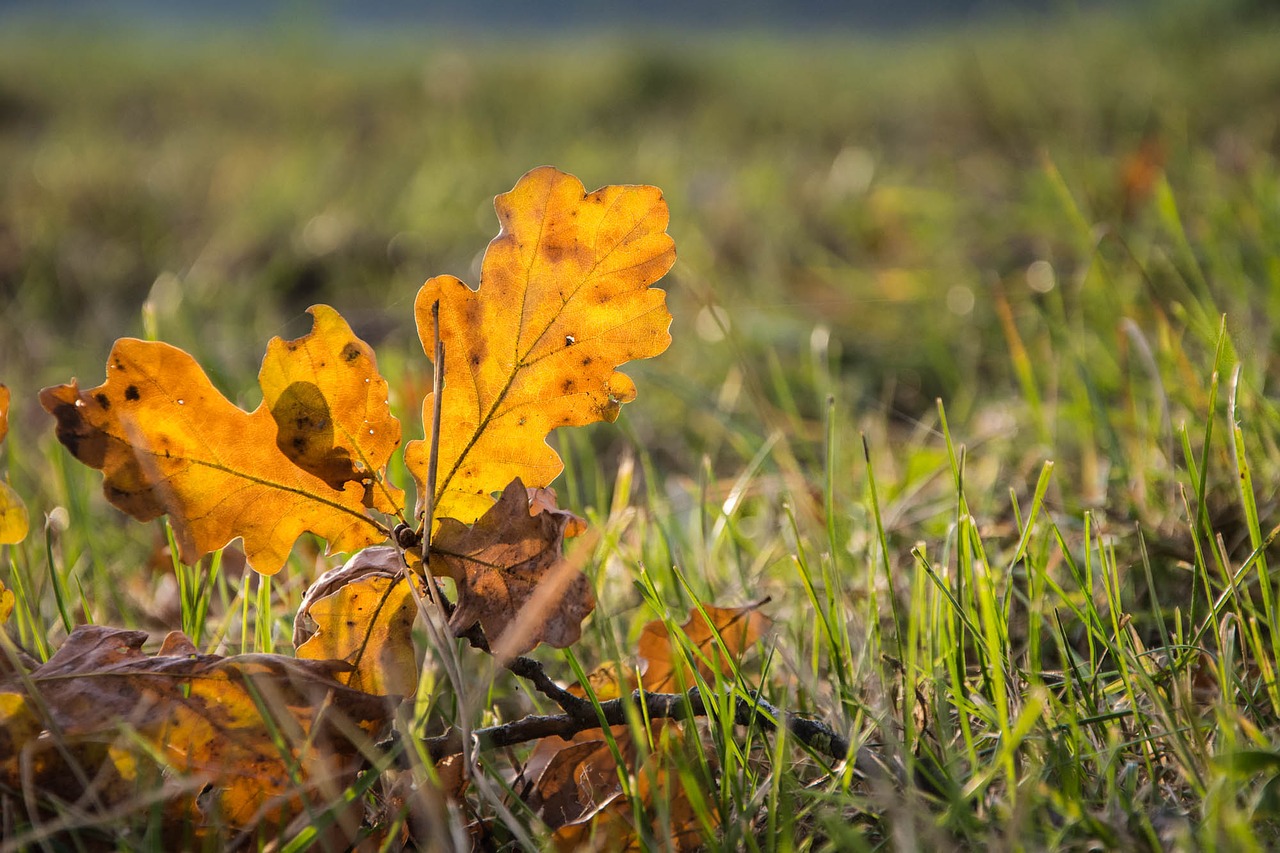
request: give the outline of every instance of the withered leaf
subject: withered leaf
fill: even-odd
[[[295,620],[294,639],[298,658],[321,660],[345,660],[353,669],[335,677],[350,687],[375,695],[413,696],[418,682],[417,659],[411,633],[419,609],[399,551],[391,547],[374,547],[358,552],[341,568],[324,574],[310,587]]]
[[[373,348],[357,337],[339,313],[325,304],[308,308],[314,319],[312,332],[290,342],[277,337],[270,341],[259,374],[265,404],[278,426],[277,447],[295,464],[325,481],[332,489],[341,490],[352,481],[365,487],[365,504],[390,514],[403,505],[403,493],[386,482],[383,472],[392,452],[400,445],[401,425],[390,413],[387,383],[379,373]]]
[[[760,638],[772,622],[759,609],[763,601],[742,607],[730,608],[703,605],[707,618],[696,608],[680,629],[695,652],[699,672],[704,679],[712,679],[712,664],[724,675],[728,675],[746,650]],[[683,654],[675,649],[662,620],[655,620],[645,624],[638,642],[639,656],[647,663],[641,678],[642,687],[651,692],[683,691],[696,685],[693,673]],[[714,639],[717,631],[725,649]]]
[[[27,509],[22,499],[4,480],[0,480],[0,545],[20,543],[25,538],[29,530],[29,521]],[[9,389],[0,383],[0,441],[4,440],[8,432],[8,419],[11,395]]]
[[[279,571],[299,535],[308,530],[327,540],[331,551],[352,551],[386,538],[384,530],[365,514],[365,485],[347,481],[340,490],[293,463],[277,446],[278,426],[266,402],[249,414],[222,397],[189,353],[163,343],[121,338],[111,349],[105,384],[83,392],[75,382],[43,389],[40,403],[57,418],[57,438],[81,461],[104,472],[104,491],[109,501],[140,521],[169,514],[183,561],[189,564],[241,536],[249,565],[265,575]]]
[[[459,636],[478,621],[493,647],[511,655],[524,654],[542,641],[561,649],[579,640],[582,621],[596,605],[589,579],[564,559],[561,552],[566,531],[582,522],[567,511],[546,509],[543,503],[531,510],[528,491],[518,478],[508,485],[495,505],[470,527],[446,517],[432,541],[431,568],[434,575],[451,577],[458,586],[458,602],[449,624]]]
[[[43,793],[73,800],[86,794],[84,781],[92,780],[94,798],[108,809],[138,795],[130,778],[157,759],[168,776],[186,781],[171,790],[173,801],[189,819],[217,816],[234,826],[280,825],[310,802],[329,801],[350,783],[361,763],[359,748],[384,730],[391,710],[384,700],[346,687],[333,678],[343,665],[268,655],[219,656],[198,654],[185,638],[168,638],[162,655],[147,656],[140,651],[146,633],[94,626],[79,626],[54,656],[23,679],[14,677],[0,684],[0,748],[0,784],[17,791],[26,783]],[[210,793],[197,802],[196,793],[206,784]]]
[[[641,835],[636,832],[631,804],[623,798],[614,753],[598,730],[586,730],[569,739],[543,738],[529,755],[520,777],[526,802],[555,831],[553,838],[559,848],[606,850],[641,849]],[[672,756],[684,747],[690,734],[674,721],[654,720],[649,723],[653,750],[642,766],[636,767],[637,751],[627,726],[614,726],[612,732],[627,771],[637,776],[637,797],[653,814],[651,831],[678,850],[693,850],[703,846],[708,828],[701,824],[672,764]],[[709,679],[712,664],[725,674],[769,626],[769,621],[758,609],[763,602],[732,609],[702,605],[711,623],[696,609],[681,629],[689,644],[700,652],[699,669]],[[639,643],[640,656],[647,666],[638,683],[648,692],[670,692],[694,686],[692,670],[681,660],[662,621],[656,620],[645,625]],[[622,675],[616,667],[606,666],[588,675],[592,689],[602,701],[635,689],[636,679]],[[666,810],[651,808],[658,799],[667,802]],[[716,642],[712,626],[718,631],[725,650]],[[577,684],[569,689],[578,696],[585,693]]]
[[[494,204],[502,229],[486,250],[477,291],[450,275],[430,279],[421,289],[414,304],[419,334],[428,357],[434,358],[435,325],[431,308],[439,302],[439,335],[444,345],[444,380],[434,516],[470,523],[492,506],[492,495],[517,477],[532,487],[546,486],[562,471],[562,462],[544,439],[555,427],[616,420],[620,406],[637,395],[633,381],[614,369],[628,361],[656,356],[671,343],[664,291],[649,288],[669,270],[675,258],[673,242],[665,232],[670,216],[660,190],[645,186],[608,186],[587,194],[579,179],[547,166],[525,174],[510,192],[497,196]],[[408,443],[405,462],[424,493],[428,478],[430,434],[426,440]],[[433,395],[423,405],[424,424],[432,423]]]

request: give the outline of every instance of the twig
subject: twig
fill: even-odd
[[[444,371],[444,345],[440,334],[439,299],[432,304],[434,333],[433,387],[432,433],[428,461],[428,468],[423,500],[422,541],[422,554],[424,566],[429,565],[429,551],[435,506],[443,389]]]
[[[649,719],[705,717],[709,715],[706,703],[696,687],[686,693],[649,693],[638,690],[628,696],[600,703],[598,707],[581,699],[582,709],[555,715],[530,715],[508,723],[474,730],[473,736],[478,750],[491,750],[555,736],[567,739],[582,731],[627,723],[627,705],[644,708]],[[734,720],[737,725],[756,725],[767,731],[776,731],[778,720],[783,720],[791,735],[814,750],[837,760],[849,758],[850,742],[822,722],[782,711],[760,698],[737,697]],[[445,734],[423,739],[422,743],[435,761],[463,751],[463,734],[457,729],[450,728]],[[857,759],[861,770],[865,756],[860,749]]]

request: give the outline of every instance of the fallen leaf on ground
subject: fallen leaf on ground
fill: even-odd
[[[141,652],[146,633],[94,626],[78,626],[52,658],[23,677],[12,677],[0,684],[0,789],[27,792],[41,808],[52,808],[55,798],[106,808],[126,808],[138,798],[141,777],[162,769],[166,778],[165,798],[189,820],[218,816],[235,827],[278,826],[303,809],[305,803],[330,803],[350,784],[361,763],[360,748],[377,737],[388,723],[390,708],[384,700],[346,687],[334,678],[344,665],[269,655],[220,656],[199,654],[185,637],[171,635],[156,657]],[[25,809],[28,798],[18,797],[8,807]]]
[[[664,291],[649,287],[669,271],[675,257],[673,242],[665,232],[670,217],[660,190],[645,186],[608,186],[587,194],[578,178],[546,166],[525,174],[510,192],[497,196],[494,204],[502,228],[485,253],[479,286],[475,291],[453,276],[439,276],[424,283],[414,305],[420,337],[428,358],[434,359],[436,327],[431,308],[439,302],[439,335],[444,345],[444,379],[434,517],[473,522],[492,505],[492,495],[517,477],[533,488],[547,485],[562,471],[562,461],[544,440],[552,428],[616,420],[620,406],[636,397],[634,382],[615,369],[626,362],[658,355],[671,343]],[[425,440],[408,443],[405,461],[423,493],[428,480],[430,433]],[[433,394],[423,404],[423,423],[431,430]]]
[[[745,651],[760,638],[771,622],[759,609],[764,601],[742,607],[724,608],[707,605],[701,607],[710,621],[696,608],[680,629],[694,650],[699,672],[706,681],[712,678],[713,666],[727,676]],[[647,663],[641,678],[642,687],[651,692],[684,691],[696,685],[692,670],[681,652],[674,647],[663,620],[655,620],[645,624],[638,642],[639,656]],[[717,631],[724,648],[715,639]]]

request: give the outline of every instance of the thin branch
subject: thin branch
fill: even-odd
[[[439,299],[432,304],[434,335],[432,432],[428,461],[427,479],[425,484],[423,500],[422,543],[424,566],[429,564],[429,553],[436,498],[436,491],[444,374],[444,345],[440,334]]]
[[[704,700],[696,687],[685,694],[634,692],[628,696],[600,703],[598,707],[581,699],[584,710],[554,715],[532,715],[504,724],[475,730],[473,734],[478,750],[491,750],[555,736],[567,739],[582,731],[627,724],[627,707],[643,708],[650,719],[707,717],[710,713]],[[736,697],[734,723],[743,726],[755,725],[766,731],[776,731],[778,720],[784,720],[790,735],[817,752],[838,760],[848,759],[851,747],[849,740],[821,722],[781,710],[760,698]],[[434,761],[463,751],[463,734],[457,729],[450,728],[445,734],[423,739],[422,743]],[[860,770],[873,758],[860,749],[856,758]]]

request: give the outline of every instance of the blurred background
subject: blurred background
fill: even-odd
[[[655,183],[667,194],[679,259],[668,279],[675,344],[660,360],[631,367],[642,393],[617,430],[591,434],[602,458],[635,441],[670,471],[739,470],[771,430],[783,427],[816,459],[829,394],[842,415],[878,434],[930,424],[938,397],[981,438],[1023,430],[1038,455],[1063,439],[1049,421],[1008,421],[1005,410],[1073,386],[1071,364],[1090,364],[1079,406],[1123,401],[1128,371],[1121,317],[1187,347],[1212,348],[1218,311],[1229,311],[1236,346],[1252,351],[1264,388],[1278,352],[1280,195],[1280,16],[1268,1],[1065,3],[1048,0],[915,0],[911,2],[587,3],[294,3],[62,2],[0,4],[0,379],[15,389],[15,441],[49,441],[51,423],[33,400],[37,388],[73,377],[94,386],[116,336],[156,336],[193,352],[228,396],[250,409],[260,400],[254,377],[268,338],[305,334],[307,305],[331,303],[377,348],[411,438],[428,373],[411,318],[412,297],[425,278],[449,272],[475,285],[482,251],[497,229],[491,200],[537,164],[554,164],[594,187],[609,183]]]

